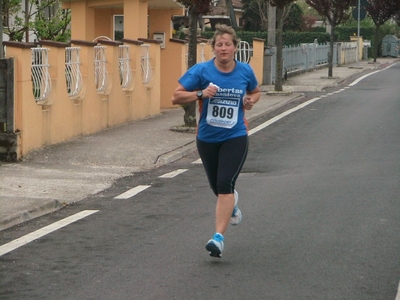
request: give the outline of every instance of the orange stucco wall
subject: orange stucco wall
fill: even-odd
[[[119,44],[110,42],[106,46],[106,53],[108,81],[108,87],[105,93],[98,93],[95,86],[95,79],[94,65],[95,53],[93,45],[83,45],[77,41],[74,45],[80,47],[81,64],[80,68],[82,75],[84,87],[84,92],[78,97],[73,99],[69,98],[66,87],[65,68],[65,51],[64,47],[45,45],[49,50],[49,71],[51,79],[52,91],[49,97],[44,101],[36,102],[32,91],[31,68],[32,49],[7,46],[7,56],[15,58],[15,129],[21,132],[21,145],[19,151],[21,156],[26,155],[29,151],[47,145],[62,142],[75,136],[94,133],[100,130],[132,120],[160,113],[160,74],[159,70],[160,50],[156,43],[150,46],[150,54],[153,70],[151,85],[143,85],[142,80],[140,66],[142,50],[140,44],[130,44],[131,60],[135,62],[131,67],[134,75],[134,84],[131,90],[122,90],[120,82],[119,67]]]
[[[258,39],[254,39],[253,42],[253,56],[250,61],[250,65],[255,73],[256,77],[258,81],[259,85],[261,85],[263,81],[263,72],[264,52],[264,40]]]
[[[42,46],[49,49],[49,73],[51,78],[52,90],[49,97],[43,101],[36,102],[33,94],[31,73],[32,53],[30,45],[18,46],[8,43],[5,57],[14,57],[15,71],[15,130],[20,132],[19,157],[27,154],[31,150],[70,139],[76,136],[91,134],[112,126],[160,113],[160,108],[172,108],[171,97],[180,77],[187,69],[186,51],[187,47],[184,41],[172,39],[172,31],[171,16],[185,13],[183,9],[148,9],[148,1],[138,0],[77,0],[64,3],[64,7],[71,7],[72,15],[71,27],[72,33],[71,46],[80,47],[80,70],[82,74],[83,88],[80,94],[70,99],[67,91],[65,69],[65,44],[43,41]],[[94,46],[99,45],[106,46],[105,50],[108,81],[107,89],[100,93],[96,90],[94,63],[96,58]],[[130,66],[133,77],[133,84],[128,88],[122,89],[119,66],[120,48],[121,43],[129,46]],[[107,41],[100,39],[94,43],[94,39],[100,36],[113,37],[113,18],[114,14],[124,14],[124,42]],[[262,83],[263,42],[256,41],[254,45],[254,55],[250,63]],[[148,45],[152,79],[147,83],[143,82],[142,70],[144,45]],[[204,61],[213,58],[212,48],[206,41],[198,44],[198,62],[202,58],[200,53],[204,53]],[[165,48],[161,49],[160,42],[153,39],[155,33],[165,33]]]
[[[172,31],[171,16],[182,13],[182,10],[173,9],[167,10],[153,9],[155,10],[149,10],[149,31],[150,35],[149,38],[153,38],[155,33],[165,33],[165,48],[161,49],[160,57],[160,83],[161,85],[160,104],[162,108],[169,108],[173,107],[171,103],[171,96],[177,84],[177,78],[181,75],[180,70],[177,66],[179,61],[178,57],[181,49],[176,49],[176,45],[170,42],[172,35]]]

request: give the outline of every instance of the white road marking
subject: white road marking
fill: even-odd
[[[399,284],[397,294],[395,300],[400,300],[400,282]]]
[[[115,199],[127,199],[132,197],[150,187],[150,185],[140,185],[127,191],[122,194],[121,194],[117,196],[113,198]]]
[[[261,130],[274,123],[288,115],[309,105],[316,101],[322,99],[319,97],[315,98],[314,98],[307,101],[279,115],[256,127],[249,131],[249,136]]]
[[[29,243],[42,237],[59,229],[77,221],[97,212],[99,210],[85,210],[69,217],[63,219],[40,229],[24,236],[1,246],[0,247],[0,256],[1,256],[14,250]]]
[[[202,162],[201,158],[200,158],[195,161],[191,163],[193,164],[202,164]]]
[[[354,81],[353,83],[349,84],[349,87],[351,87],[357,84],[364,79],[370,76],[379,72],[384,71],[392,67],[397,64],[392,64],[383,69],[372,72],[361,77]]]
[[[189,169],[180,169],[176,170],[172,172],[164,174],[158,177],[161,178],[172,178],[187,171]]]
[[[350,84],[348,85],[351,87],[357,84],[364,79],[372,75],[381,71],[382,70],[377,70],[379,71],[372,72],[361,77],[356,80]]]

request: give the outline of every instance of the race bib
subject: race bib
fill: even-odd
[[[209,101],[207,115],[207,123],[212,126],[226,128],[231,128],[237,124],[238,118],[240,99],[234,98],[211,98]]]

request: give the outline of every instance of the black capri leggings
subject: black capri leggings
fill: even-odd
[[[235,184],[237,178],[247,157],[248,147],[248,135],[243,136],[231,139],[218,143],[207,143],[196,139],[199,154],[201,159],[211,188],[216,196],[220,194],[230,194],[234,192]]]

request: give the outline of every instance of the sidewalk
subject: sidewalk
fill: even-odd
[[[195,150],[195,133],[180,133],[169,130],[171,126],[183,124],[183,111],[180,107],[176,109],[165,110],[159,115],[117,126],[89,136],[80,137],[64,143],[47,147],[34,151],[25,157],[21,163],[0,164],[0,231],[20,223],[57,210],[68,204],[83,200],[88,196],[99,192],[111,186],[116,179],[141,171],[146,170],[175,161]],[[254,108],[246,113],[249,122],[261,115],[276,109],[297,98],[303,96],[302,92],[321,91],[325,88],[335,86],[350,76],[385,66],[399,60],[392,58],[381,58],[375,65],[364,61],[349,66],[335,67],[333,71],[334,79],[324,79],[328,72],[327,68],[322,69],[289,78],[284,84],[284,91],[289,90],[294,93],[285,96],[271,95],[265,92],[274,90],[274,86],[260,86],[263,92],[260,100]]]

